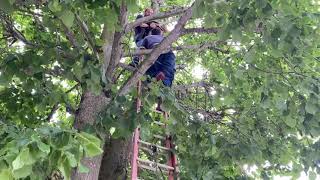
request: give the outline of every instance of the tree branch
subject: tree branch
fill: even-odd
[[[173,42],[177,40],[180,35],[181,31],[181,30],[190,18],[191,18],[192,14],[192,8],[194,4],[190,7],[189,7],[181,17],[175,27],[171,32],[157,47],[153,49],[149,57],[144,61],[142,63],[139,67],[140,68],[133,73],[133,74],[125,83],[120,89],[118,95],[122,95],[126,94],[129,90],[139,79],[156,60],[163,51],[167,49],[167,47],[171,45]]]
[[[212,49],[220,52],[226,54],[230,53],[229,52],[228,50],[225,50],[218,48],[217,47],[218,44],[222,44],[224,42],[220,41],[215,41],[213,42],[203,43],[196,45],[191,45],[179,46],[165,49],[162,53],[165,53],[169,51],[170,50],[178,50],[176,51],[185,50],[197,50],[197,52],[201,51],[205,49]],[[142,55],[146,55],[151,53],[152,51],[152,49],[141,49],[137,50],[133,53],[129,54],[125,54],[124,57],[130,57]]]
[[[47,121],[50,121],[52,118],[54,114],[59,108],[59,103],[56,103],[52,108],[49,114],[48,113]]]
[[[21,41],[27,45],[31,46],[33,47],[37,45],[27,40],[23,34],[17,29],[15,27],[13,23],[8,16],[4,15],[3,16],[1,13],[0,18],[3,22],[4,27],[6,30],[13,38]]]
[[[78,48],[80,47],[79,44],[78,44],[73,32],[71,31],[70,30],[64,23],[61,23],[63,27],[63,29],[65,33],[68,40],[69,40],[73,47]]]
[[[158,19],[161,19],[173,16],[184,13],[188,8],[176,8],[178,9],[173,9],[173,10],[161,13],[159,13],[149,16],[137,19],[136,21],[128,24],[125,27],[124,33],[127,33],[137,26],[145,22]]]
[[[188,28],[183,30],[182,35],[190,34],[192,33],[205,34],[209,34],[214,33],[214,34],[218,33],[221,29],[222,28],[206,28],[203,27],[199,28]]]
[[[188,89],[198,87],[202,87],[207,88],[211,86],[210,83],[203,81],[199,81],[201,82],[197,82],[185,85],[177,85],[173,87],[174,90],[179,91],[184,91]]]
[[[189,113],[193,115],[202,114],[204,117],[204,121],[206,122],[210,122],[210,120],[216,122],[220,122],[225,115],[224,111],[212,111],[201,109],[196,108],[196,109],[192,107],[186,106],[181,106],[186,110],[184,111],[191,112]],[[208,119],[209,118],[211,119]]]
[[[119,63],[118,66],[126,70],[131,71],[135,71],[137,68],[134,67],[124,63]]]
[[[87,40],[90,47],[95,55],[97,59],[99,59],[99,55],[96,47],[95,44],[94,40],[91,37],[90,32],[87,25],[86,25],[84,21],[82,21],[78,14],[75,14],[75,18],[81,30],[84,34]]]
[[[137,68],[134,67],[124,63],[119,63],[118,66],[126,70],[131,71],[135,71]],[[187,65],[185,64],[177,64],[175,68],[177,69],[175,70],[180,70],[186,68]]]
[[[47,121],[50,121],[52,118],[54,114],[59,108],[59,103],[56,103],[52,108],[47,118]],[[74,114],[75,111],[70,104],[66,103],[65,102],[66,106],[66,111],[70,113],[70,114]],[[78,83],[71,88],[65,92],[67,94],[74,90],[76,88],[81,84],[79,83]]]
[[[111,58],[108,65],[106,73],[106,78],[109,78],[107,79],[112,80],[112,75],[115,69],[121,58],[122,50],[121,42],[123,37],[123,35],[121,31],[116,31],[114,34],[113,42],[112,47]],[[127,18],[127,8],[124,1],[123,0],[120,9],[120,13],[118,19],[119,23],[118,23],[120,27],[123,27],[125,25]]]

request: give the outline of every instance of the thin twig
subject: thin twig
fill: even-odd
[[[86,25],[84,21],[82,21],[78,14],[75,14],[75,18],[81,30],[84,34],[90,47],[98,60],[99,58],[99,54],[94,41],[90,34],[90,32],[87,25]]]

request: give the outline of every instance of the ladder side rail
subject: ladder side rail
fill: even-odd
[[[133,143],[133,150],[131,166],[131,179],[133,180],[137,180],[138,178],[138,163],[139,149],[139,145],[140,131],[139,127],[137,127],[134,132]],[[137,89],[138,95],[136,101],[136,109],[137,113],[139,113],[141,109],[141,102],[140,98],[141,94],[141,81],[139,80],[137,84]]]

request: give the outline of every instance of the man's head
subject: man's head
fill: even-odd
[[[161,35],[162,32],[161,31],[159,28],[156,28],[151,30],[151,35]]]
[[[153,14],[154,12],[152,8],[147,8],[146,10],[145,8],[144,15],[145,16],[149,16]]]

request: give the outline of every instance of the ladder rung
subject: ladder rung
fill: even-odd
[[[157,110],[155,109],[156,110],[151,110],[156,113],[163,114],[165,112]]]
[[[150,156],[157,154],[157,156],[163,155],[167,156],[167,154],[168,156],[167,151],[161,151],[153,152],[153,150],[149,148],[141,146],[138,148],[142,150],[145,152],[149,153],[149,155],[152,155]]]
[[[140,140],[138,140],[138,142],[144,144],[148,146],[154,146],[158,148],[164,150],[172,152],[170,151],[173,151],[169,148],[168,148],[154,144],[150,143]]]
[[[162,140],[166,140],[167,139],[163,136],[159,135],[153,135],[154,137]]]
[[[163,169],[170,170],[174,170],[174,167],[173,167],[166,165],[154,162],[147,160],[143,160],[139,158],[138,157],[138,162],[139,162],[155,166],[157,166]]]
[[[156,170],[158,169],[150,166],[149,166],[141,164],[138,164],[138,167],[149,170],[155,172],[161,173],[160,170]],[[169,171],[165,169],[161,170],[166,172]]]
[[[139,149],[146,151],[150,154],[152,154],[153,153],[151,149],[144,147],[140,146],[142,147],[139,147]]]
[[[157,121],[153,121],[153,123],[161,126],[165,126],[165,124],[161,122]]]

